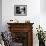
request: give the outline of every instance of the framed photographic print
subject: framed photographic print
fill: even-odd
[[[27,5],[14,5],[14,16],[26,16],[27,14]]]

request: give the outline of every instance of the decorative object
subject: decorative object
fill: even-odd
[[[39,28],[35,28],[37,29],[37,32],[36,37],[38,34],[39,46],[45,46],[45,37],[42,27],[41,28],[39,24]]]
[[[11,20],[7,22],[11,23],[18,23],[20,22],[16,19],[11,19]]]
[[[27,14],[27,5],[14,5],[14,16],[26,16]]]
[[[25,20],[25,23],[30,23],[30,20]]]

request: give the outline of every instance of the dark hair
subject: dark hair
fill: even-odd
[[[4,42],[4,36],[3,32],[1,32],[2,39]]]

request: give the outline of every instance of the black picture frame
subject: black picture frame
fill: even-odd
[[[14,5],[14,16],[27,16],[27,5]]]

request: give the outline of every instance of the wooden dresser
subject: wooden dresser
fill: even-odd
[[[6,23],[10,26],[8,27],[10,32],[12,33],[12,37],[13,41],[20,43],[22,43],[22,45],[20,46],[33,46],[33,30],[31,29],[33,29],[32,25],[34,24],[32,23]]]

